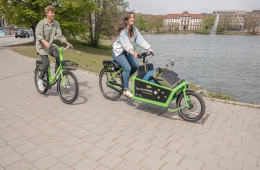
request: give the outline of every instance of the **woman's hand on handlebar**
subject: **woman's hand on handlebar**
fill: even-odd
[[[137,53],[135,52],[131,52],[131,54],[134,58],[135,57],[136,60],[137,58]]]
[[[151,49],[148,51],[154,54],[154,50]]]

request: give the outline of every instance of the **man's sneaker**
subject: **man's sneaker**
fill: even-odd
[[[38,83],[38,87],[39,91],[44,92],[43,80],[39,80]]]
[[[129,89],[125,90],[123,92],[124,95],[130,98],[134,97],[133,96],[133,95]]]

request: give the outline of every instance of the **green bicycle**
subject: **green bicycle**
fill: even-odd
[[[138,58],[143,60],[143,65],[139,66],[137,70],[137,75],[133,77],[129,77],[133,80],[133,89],[129,90],[134,94],[132,99],[157,105],[167,108],[170,112],[178,111],[179,115],[186,121],[195,122],[199,120],[204,116],[205,112],[205,103],[202,97],[197,93],[189,89],[190,84],[184,80],[177,84],[173,89],[169,88],[146,81],[142,79],[149,70],[153,70],[153,65],[150,63],[146,64],[145,56],[146,57],[153,54],[148,52],[144,53],[138,54]],[[99,77],[99,83],[100,89],[103,95],[107,99],[112,100],[116,100],[122,95],[124,88],[123,79],[124,69],[119,66],[115,61],[111,60],[104,60],[103,63],[104,67],[101,71]],[[176,106],[174,103],[174,110],[168,105],[176,99]],[[146,65],[146,70],[144,69]]]
[[[78,66],[78,64],[74,62],[68,60],[64,60],[63,57],[63,51],[71,47],[69,46],[65,47],[67,48],[60,47],[59,49],[60,65],[57,70],[54,76],[55,77],[51,77],[50,67],[48,67],[48,69],[44,75],[43,82],[44,90],[45,91],[41,92],[38,87],[38,82],[39,78],[43,65],[43,61],[41,60],[36,60],[36,67],[34,73],[35,73],[34,78],[35,86],[37,90],[40,94],[44,94],[50,89],[57,83],[57,89],[59,96],[64,103],[69,104],[73,103],[77,98],[78,96],[79,90],[79,86],[78,81],[76,77],[71,71],[71,70],[75,70]],[[50,46],[54,46],[58,47],[57,45],[53,44]],[[57,81],[56,78],[58,75],[59,75],[59,77]]]

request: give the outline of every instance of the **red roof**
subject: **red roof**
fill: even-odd
[[[202,18],[205,17],[201,14],[191,14],[192,18]]]
[[[179,15],[181,14],[168,14],[164,17],[167,18],[179,18]]]
[[[185,11],[181,14],[168,14],[163,17],[166,18],[179,18],[181,16],[188,16],[192,18],[197,18],[195,19],[199,18],[201,18],[205,17],[201,14],[190,14],[189,12]],[[146,17],[150,19],[151,18],[157,16],[159,15],[157,15],[145,14]]]

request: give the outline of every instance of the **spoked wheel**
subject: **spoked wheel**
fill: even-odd
[[[77,99],[79,91],[79,85],[76,76],[71,72],[63,72],[63,78],[65,86],[65,88],[62,82],[61,75],[59,77],[57,84],[57,90],[60,97],[63,102],[67,104],[71,104],[72,103]]]
[[[106,72],[106,70],[107,69],[103,68],[99,76],[99,83],[100,89],[103,95],[106,99],[112,100],[116,100],[122,95],[123,91],[124,84],[123,83],[123,79],[121,73],[116,75],[115,77],[111,78],[116,72],[117,71],[111,72]],[[108,85],[111,84],[112,85],[114,86],[112,86]],[[108,80],[109,80],[109,84],[108,84]],[[118,88],[115,87],[120,87]]]
[[[177,103],[178,108],[183,107],[184,107],[183,109],[179,110],[178,111],[180,115],[184,120],[192,122],[195,122],[199,120],[204,116],[205,112],[205,103],[203,99],[198,93],[194,92],[186,92],[186,97],[188,101],[190,108],[187,108],[186,105],[183,93],[181,95]]]
[[[45,74],[43,75],[45,75],[43,81],[44,91],[43,92],[39,90],[38,86],[38,82],[40,74],[41,74],[41,70],[42,68],[41,67],[37,67],[35,70],[34,80],[35,84],[35,86],[37,90],[40,94],[45,94],[48,90],[48,86],[46,78],[47,77],[47,73]]]

